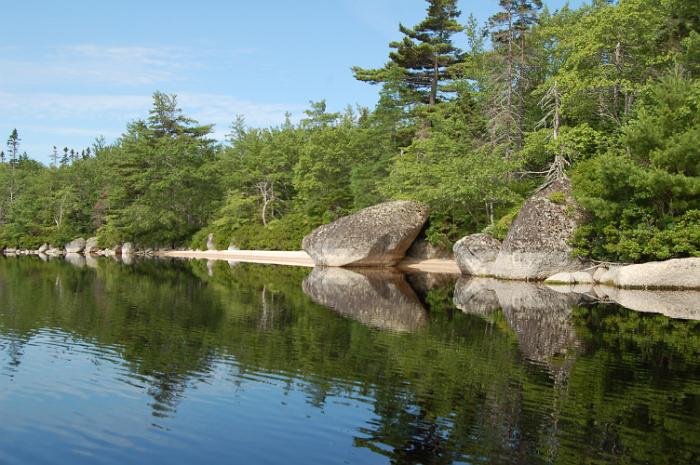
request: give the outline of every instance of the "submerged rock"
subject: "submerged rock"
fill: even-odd
[[[302,247],[311,257],[316,265],[325,266],[393,266],[403,259],[406,252],[420,232],[428,217],[428,207],[422,204],[409,201],[392,201],[366,208],[354,214],[339,219],[329,224],[319,227],[303,239]]]
[[[527,200],[513,222],[492,268],[492,274],[497,277],[508,279],[531,280],[543,280],[559,272],[580,270],[585,267],[581,261],[571,255],[572,248],[568,243],[574,231],[581,222],[582,215],[571,194],[571,187],[568,178],[553,183]]]
[[[477,276],[487,276],[492,274],[492,266],[499,253],[501,246],[501,242],[488,234],[480,233],[467,236],[461,239],[454,244],[453,250],[457,264],[463,274]]]
[[[344,316],[351,318],[369,326],[397,331],[412,331],[422,327],[428,322],[425,310],[414,292],[404,279],[403,275],[397,271],[355,270],[336,268],[314,268],[302,284],[304,292],[314,301],[335,311]]]
[[[84,250],[86,243],[85,239],[81,237],[82,238],[77,238],[70,242],[65,245],[65,249],[66,253],[80,253]]]

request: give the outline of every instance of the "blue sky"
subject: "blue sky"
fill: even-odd
[[[298,118],[311,100],[326,99],[331,109],[341,109],[348,104],[375,105],[378,88],[353,80],[350,66],[376,67],[387,62],[388,42],[399,38],[398,22],[413,26],[425,16],[425,0],[272,0],[250,1],[198,0],[84,1],[26,0],[4,4],[0,32],[0,137],[3,145],[12,128],[17,128],[23,141],[22,148],[35,158],[46,162],[53,145],[79,149],[89,146],[96,136],[103,135],[111,142],[122,133],[128,121],[146,116],[154,89],[177,94],[183,111],[203,123],[215,123],[215,137],[222,138],[237,114],[243,114],[250,126],[270,126],[282,121],[287,110]],[[460,0],[464,20],[471,12],[482,22],[498,8],[498,0]],[[551,10],[561,7],[566,0],[545,1]],[[579,5],[582,0],[570,0],[570,4]]]

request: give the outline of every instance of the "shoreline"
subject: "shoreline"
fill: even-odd
[[[216,250],[198,251],[173,250],[169,251],[159,251],[154,254],[160,257],[201,259],[235,261],[251,263],[299,266],[311,268],[315,267],[312,258],[304,251],[269,251],[247,250]],[[407,272],[425,272],[460,275],[460,271],[455,260],[445,259],[427,259],[423,260],[407,258],[394,267]]]

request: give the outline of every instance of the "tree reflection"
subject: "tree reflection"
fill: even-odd
[[[331,299],[343,295],[342,281],[370,287],[356,296],[344,294],[353,304],[340,314],[312,302],[301,289],[309,270],[238,263],[232,270],[225,262],[136,261],[132,266],[101,259],[92,267],[76,267],[62,261],[23,258],[0,261],[0,348],[16,371],[22,369],[22,347],[44,328],[51,328],[118,354],[128,365],[128,382],[146,385],[151,413],[162,423],[175,414],[193,386],[209,379],[222,356],[236,361],[230,368],[231,390],[248,388],[241,380],[262,374],[273,375],[285,389],[304,392],[310,405],[323,410],[331,396],[362,396],[372,403],[373,418],[353,431],[355,445],[387,457],[391,463],[451,463],[457,461],[477,463],[665,463],[672,455],[676,463],[695,463],[700,446],[699,322],[673,320],[657,315],[642,315],[613,306],[580,308],[578,302],[540,290],[458,284],[453,296],[451,282],[424,277],[387,282],[364,279],[332,280],[333,292],[316,287],[314,292]],[[410,332],[382,331],[376,321],[394,322],[392,293],[399,289],[402,305],[414,305],[422,322]],[[363,307],[370,319],[344,317]],[[413,295],[407,283],[421,287]],[[463,311],[454,311],[453,300]]]

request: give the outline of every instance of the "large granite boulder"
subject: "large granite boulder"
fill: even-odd
[[[700,257],[675,259],[659,262],[651,262],[624,266],[618,269],[614,279],[614,284],[619,287],[624,288],[647,289],[693,289],[700,290]]]
[[[339,219],[329,224],[319,227],[303,239],[302,247],[311,257],[317,266],[345,266],[349,265],[362,267],[379,266],[393,266],[403,259],[407,250],[419,234],[428,216],[428,207],[422,204],[409,201],[392,201],[366,208],[354,214]]]
[[[84,253],[87,254],[96,253],[98,249],[98,241],[97,237],[92,237],[88,239],[87,240],[85,244]]]
[[[571,255],[572,248],[568,243],[583,217],[572,196],[569,179],[562,179],[551,184],[527,200],[512,224],[492,268],[492,274],[497,277],[508,279],[529,280],[543,280],[559,272],[580,270],[586,266],[578,259]]]
[[[456,262],[462,273],[466,275],[483,276],[491,275],[492,271],[491,268],[498,255],[501,248],[501,242],[494,238],[489,234],[479,233],[466,236],[455,243],[453,249]]]
[[[313,269],[303,283],[303,291],[317,303],[327,307],[344,316],[377,328],[403,332],[416,330],[426,325],[427,321],[426,311],[412,289],[405,280],[403,274],[390,270],[381,270],[330,268],[321,267]]]
[[[84,250],[86,243],[85,239],[81,237],[73,240],[65,245],[65,249],[66,253],[80,253]]]

